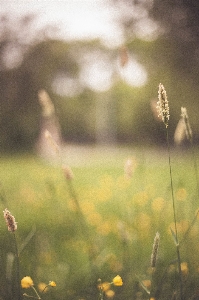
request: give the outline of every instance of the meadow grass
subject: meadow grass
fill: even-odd
[[[85,153],[80,148],[76,158],[67,156],[66,160],[70,165],[75,176],[71,183],[75,191],[88,232],[86,234],[65,177],[59,165],[49,163],[35,156],[28,155],[24,156],[1,157],[0,162],[1,202],[2,212],[6,207],[14,214],[18,226],[16,237],[19,249],[30,234],[28,241],[20,254],[20,277],[31,276],[37,289],[52,280],[57,283],[57,287],[46,291],[41,299],[98,299],[99,291],[97,285],[98,279],[109,282],[118,274],[122,276],[124,285],[120,287],[116,286],[104,292],[104,298],[125,299],[148,299],[149,297],[159,299],[170,299],[178,294],[178,271],[176,261],[175,247],[171,234],[170,227],[174,229],[167,154],[165,149],[135,148],[121,148],[117,151],[95,151],[89,161],[89,147]],[[189,151],[178,148],[171,151],[171,158],[174,190],[176,202],[176,212],[179,241],[183,240],[183,236],[187,231],[199,206],[199,202],[194,174],[194,167]],[[183,282],[183,292],[186,299],[194,299],[198,286],[199,269],[198,250],[199,229],[196,221],[180,247]],[[6,231],[3,216],[0,228],[1,264],[1,286],[0,291],[2,299],[18,299],[13,291],[17,288],[13,282],[13,274],[8,276],[8,253],[15,253],[11,235]],[[154,238],[158,231],[160,235],[160,243],[156,269],[153,274],[150,265],[151,254]],[[124,175],[124,163],[129,157],[133,159],[134,170],[131,178]],[[152,288],[150,296],[146,292]],[[196,160],[199,153],[196,149]],[[153,286],[150,284],[153,276]]]

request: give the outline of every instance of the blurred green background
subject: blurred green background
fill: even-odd
[[[97,143],[152,144],[157,145],[162,143],[162,128],[153,113],[151,108],[157,99],[158,86],[160,82],[165,86],[170,106],[171,124],[170,123],[171,141],[180,116],[180,106],[186,106],[195,136],[195,141],[199,141],[199,120],[197,114],[199,103],[198,99],[199,79],[198,75],[199,55],[198,50],[199,4],[195,1],[163,1],[135,1],[115,0],[103,5],[119,11],[118,16],[114,20],[122,31],[122,39],[111,46],[99,38],[82,39],[60,39],[53,33],[59,31],[59,26],[50,24],[37,28],[37,14],[30,11],[13,21],[14,7],[6,12],[2,10],[0,17],[1,30],[0,37],[0,106],[1,110],[0,119],[0,151],[9,151],[34,150],[42,128],[41,109],[38,99],[38,90],[45,89],[53,102],[60,124],[61,135],[64,142],[71,143]],[[108,74],[110,83],[103,78],[104,72]],[[126,76],[126,72],[131,73],[133,79],[129,80]],[[129,69],[133,61],[135,68]],[[46,8],[50,5],[45,1]],[[83,21],[80,26],[84,26]]]

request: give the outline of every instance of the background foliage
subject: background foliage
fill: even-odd
[[[195,141],[199,140],[197,111],[198,105],[198,33],[198,4],[194,1],[183,1],[177,2],[163,1],[134,1],[114,0],[113,5],[121,6],[121,17],[119,21],[126,38],[125,45],[128,50],[128,55],[133,57],[144,66],[148,74],[148,81],[144,86],[136,87],[128,85],[120,75],[117,67],[121,49],[115,48],[108,48],[98,40],[67,42],[50,39],[48,33],[52,28],[43,28],[36,37],[28,38],[28,28],[34,25],[34,16],[25,17],[13,28],[10,24],[9,16],[1,16],[0,57],[0,106],[1,110],[0,121],[0,150],[5,151],[33,150],[41,128],[41,115],[37,92],[41,89],[46,89],[55,105],[56,111],[60,121],[63,139],[68,142],[93,143],[97,142],[146,143],[162,144],[162,133],[158,123],[151,113],[151,101],[157,98],[157,89],[159,82],[163,83],[166,89],[170,106],[172,122],[171,131],[172,136],[179,119],[181,106],[186,106],[189,114],[195,135]],[[113,86],[106,92],[99,92],[86,85],[81,77],[82,71],[85,67],[85,56],[91,61],[104,56],[113,74]],[[150,18],[157,26],[156,38],[149,40],[139,37],[136,23],[139,19],[124,17],[126,12],[135,9],[145,9],[147,13],[146,19]],[[64,93],[57,92],[53,85],[58,76],[63,76],[68,91]],[[104,120],[107,110],[106,125],[99,138],[99,125],[97,119]],[[9,58],[12,49],[18,50],[18,61],[14,63]],[[84,77],[88,76],[84,72]]]

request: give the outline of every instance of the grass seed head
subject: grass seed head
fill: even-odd
[[[2,212],[4,213],[4,217],[6,222],[6,224],[8,227],[8,231],[9,231],[13,232],[17,230],[17,224],[15,220],[15,217],[9,212],[7,208]]]
[[[187,111],[185,107],[181,107],[181,116],[184,122],[185,128],[185,132],[188,140],[191,141],[192,141],[192,130],[190,125],[188,116]]]
[[[43,89],[38,92],[38,94],[39,102],[41,106],[42,110],[42,113],[43,117],[51,117],[55,112],[54,104],[52,102],[47,92]]]
[[[157,260],[158,248],[159,248],[160,236],[158,232],[157,232],[154,239],[153,248],[151,258],[151,267],[154,268],[155,268]]]
[[[178,123],[175,130],[174,135],[174,141],[176,145],[180,145],[183,141],[186,135],[185,131],[185,127],[184,120],[181,118]]]
[[[68,179],[69,181],[73,179],[74,179],[74,175],[72,169],[68,166],[62,166],[62,168],[64,175],[67,181]]]
[[[169,105],[168,103],[166,91],[163,85],[160,82],[159,86],[158,97],[157,108],[158,116],[162,118],[163,123],[165,124],[166,128],[168,127],[169,117],[170,117],[169,112]]]

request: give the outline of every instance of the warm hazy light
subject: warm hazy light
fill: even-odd
[[[137,36],[141,38],[150,40],[157,37],[158,32],[157,25],[152,22],[148,17],[147,12],[144,8],[138,7],[132,7],[133,9],[124,11],[120,6],[114,5],[105,0],[70,0],[60,1],[31,0],[27,1],[3,1],[1,8],[2,13],[7,13],[10,18],[12,26],[15,26],[16,21],[23,16],[29,14],[35,15],[34,26],[29,27],[30,35],[34,38],[39,29],[52,24],[56,29],[48,32],[48,36],[54,38],[59,38],[64,40],[89,39],[99,38],[106,46],[113,47],[120,47],[124,42],[124,32],[118,21],[122,15],[127,18],[135,18],[136,22],[135,27]],[[80,81],[85,85],[98,92],[107,90],[111,88],[115,74],[113,74],[113,69],[104,59],[100,58],[84,65],[84,69],[80,75]],[[147,73],[144,67],[131,57],[128,63],[122,70],[118,70],[118,75],[130,85],[139,87],[147,83]],[[53,89],[59,94],[72,96],[80,92],[80,88],[76,84],[76,78],[64,78],[58,74],[53,83]],[[12,57],[10,57],[7,65],[11,67],[16,64],[15,53],[10,52]]]
[[[28,14],[34,15],[36,17],[33,28],[28,28],[36,33],[38,29],[46,25],[55,25],[55,29],[52,33],[52,35],[66,40],[75,39],[88,39],[99,38],[106,44],[110,46],[118,46],[124,44],[124,33],[118,22],[121,16],[126,19],[134,18],[136,20],[135,29],[138,37],[150,40],[157,37],[159,30],[154,22],[149,19],[147,10],[142,6],[135,6],[125,10],[118,5],[113,5],[111,1],[103,0],[73,0],[55,1],[37,0],[17,1],[10,0],[1,2],[1,14],[7,13],[15,27],[16,20]],[[142,0],[149,4],[153,0]]]
[[[120,69],[120,72],[121,76],[129,85],[137,87],[145,85],[147,81],[147,73],[144,67],[134,59],[130,59],[127,65]]]
[[[35,30],[49,24],[55,25],[57,29],[52,33],[60,38],[68,40],[72,39],[86,39],[99,38],[110,45],[112,44],[119,45],[124,42],[122,31],[120,27],[115,20],[119,12],[108,1],[102,0],[76,0],[54,1],[48,1],[42,0],[40,1],[31,0],[27,1],[4,1],[1,5],[1,11],[9,14],[12,18],[13,22],[18,18],[29,13],[36,15],[36,20],[34,28]]]

